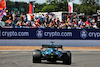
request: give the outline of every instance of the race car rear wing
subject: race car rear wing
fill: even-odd
[[[62,50],[62,45],[42,45],[42,48],[61,48]]]

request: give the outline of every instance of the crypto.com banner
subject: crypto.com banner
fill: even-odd
[[[79,30],[73,29],[67,30],[69,29],[45,29],[31,28],[26,28],[28,29],[24,28],[2,28],[4,29],[0,28],[0,39],[79,39],[83,40],[81,39],[86,40],[84,39],[89,40],[100,40],[100,29],[81,29]]]

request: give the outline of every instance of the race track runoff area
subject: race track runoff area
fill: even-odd
[[[0,46],[0,50],[33,50],[43,48],[40,46]],[[88,50],[99,51],[100,49],[100,47],[63,47],[64,50]]]

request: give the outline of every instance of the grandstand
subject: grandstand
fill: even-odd
[[[51,12],[49,13],[36,13],[32,14],[20,13],[22,14],[18,16],[18,15],[14,13],[12,14],[10,13],[2,18],[0,21],[0,26],[3,28],[49,28],[64,29],[98,29],[99,27],[98,23],[95,21],[98,20],[90,16],[81,16],[81,17],[75,13],[66,13],[68,12],[60,14],[59,12]],[[57,16],[57,14],[59,15],[61,16]]]

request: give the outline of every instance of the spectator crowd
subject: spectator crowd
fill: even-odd
[[[90,16],[82,16],[81,19],[78,15],[74,14],[63,14],[62,17],[62,21],[60,21],[58,17],[54,14],[50,13],[46,14],[40,13],[36,13],[28,15],[25,13],[21,13],[21,15],[13,13],[14,14],[9,13],[9,14],[3,17],[2,20],[0,17],[0,26],[3,28],[49,28],[64,29],[98,29],[97,23],[95,18],[91,18]]]

